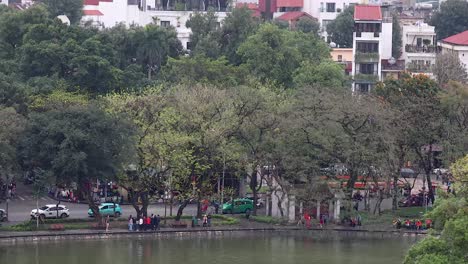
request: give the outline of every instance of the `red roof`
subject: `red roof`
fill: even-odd
[[[113,2],[113,0],[84,0],[83,3],[83,5],[95,5],[95,6],[99,5],[99,2]]]
[[[302,17],[304,16],[312,19],[316,20],[315,18],[305,12],[295,11],[291,11],[293,12],[287,12],[278,17],[277,19],[286,21],[297,20]]]
[[[98,10],[83,10],[83,14],[86,16],[103,16],[103,13]]]
[[[277,7],[303,7],[303,0],[277,0]]]
[[[354,16],[354,20],[362,20],[367,21],[378,20],[382,20],[382,14],[380,6],[362,5],[356,5],[355,7]]]
[[[448,37],[442,40],[442,42],[451,43],[449,44],[458,45],[468,45],[468,30],[458,34]]]
[[[99,5],[100,0],[84,0],[83,5]]]
[[[237,3],[236,6],[236,8],[241,8],[245,6],[246,7],[251,10],[258,10],[258,5],[255,3]]]
[[[266,0],[259,0],[259,11],[262,12],[266,12]],[[270,9],[271,13],[272,13],[276,12],[277,8],[277,0],[271,0],[270,5]]]

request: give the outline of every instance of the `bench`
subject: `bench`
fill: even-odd
[[[187,228],[188,224],[187,226],[187,223],[180,221],[176,221],[172,223],[171,226],[171,227],[176,228]]]
[[[53,224],[49,226],[49,230],[54,231],[61,231],[65,230],[65,228],[63,224]]]

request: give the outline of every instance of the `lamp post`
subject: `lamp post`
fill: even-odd
[[[6,200],[6,219],[7,223],[9,221],[8,216],[9,218],[9,203],[10,199],[8,197]]]

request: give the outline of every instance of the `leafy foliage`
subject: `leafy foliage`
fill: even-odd
[[[346,8],[336,18],[336,19],[331,22],[327,25],[327,32],[332,42],[336,43],[339,47],[346,48],[351,48],[353,44],[354,19],[354,7],[355,6],[351,5]]]
[[[468,3],[463,0],[450,0],[442,3],[439,10],[435,12],[431,18],[430,23],[431,25],[435,26],[435,30],[439,39],[443,39],[447,37],[451,36],[464,31],[468,29]]]

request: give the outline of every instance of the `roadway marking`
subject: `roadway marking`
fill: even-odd
[[[25,198],[24,198],[20,196],[17,197],[19,198],[23,201],[25,201]]]
[[[47,199],[43,197],[40,198],[45,201],[47,200]]]

